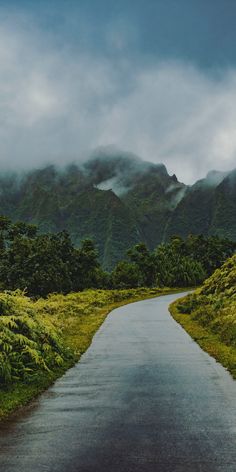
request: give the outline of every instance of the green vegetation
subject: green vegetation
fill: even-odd
[[[73,293],[66,295],[51,295],[46,299],[32,300],[19,291],[8,293],[1,293],[0,298],[0,398],[0,418],[2,418],[18,407],[25,404],[31,399],[46,388],[67,369],[75,363],[86,350],[90,344],[93,336],[108,314],[112,309],[123,304],[168,293],[170,289],[146,289],[142,288],[134,290],[95,290],[89,290],[79,293]]]
[[[15,290],[17,289],[26,290],[28,295],[33,296],[46,296],[50,293],[56,292],[63,293],[68,293],[71,291],[76,291],[91,287],[98,287],[106,285],[106,275],[101,268],[98,259],[98,255],[93,243],[89,240],[82,241],[80,249],[74,247],[69,236],[65,231],[55,234],[48,234],[38,235],[36,226],[26,224],[21,222],[13,224],[7,217],[0,217],[0,286],[2,290]]]
[[[236,379],[236,254],[233,257],[226,261],[224,265],[215,271],[211,277],[206,280],[201,288],[174,303],[170,308],[172,314],[177,321],[180,322],[189,333],[200,345],[205,350],[213,356],[227,368]]]
[[[197,286],[229,257],[232,255],[236,247],[236,243],[226,240],[222,240],[217,237],[206,238],[202,236],[196,236],[190,235],[185,241],[177,236],[173,236],[170,243],[159,245],[153,252],[149,251],[144,243],[137,244],[127,252],[128,260],[120,262],[115,268],[112,274],[112,283],[114,287],[132,287],[145,286],[150,287],[155,286],[184,287],[190,287]]]
[[[0,308],[1,312],[0,321],[0,344],[1,348],[0,353],[0,381],[1,385],[11,383],[18,380],[25,381],[34,379],[38,370],[43,370],[47,371],[63,364],[67,357],[67,352],[63,348],[60,342],[60,337],[55,329],[49,319],[41,321],[36,315],[32,302],[24,296],[19,295],[19,292],[12,292],[12,294],[6,293],[0,294]]]
[[[164,166],[141,161],[136,157],[126,153],[111,154],[102,151],[84,165],[70,165],[63,170],[50,166],[27,173],[23,176],[1,175],[0,180],[0,214],[8,215],[14,222],[19,221],[38,225],[40,233],[59,233],[64,230],[68,232],[74,245],[79,247],[83,239],[93,239],[99,252],[99,261],[105,270],[112,270],[119,261],[124,259],[128,249],[141,241],[145,243],[149,250],[154,250],[160,243],[169,241],[173,235],[179,234],[184,239],[190,234],[217,235],[222,238],[228,238],[236,241],[236,171],[226,174],[211,173],[207,178],[190,187],[178,182],[176,175],[170,176]]]
[[[127,258],[116,265],[112,273],[108,273],[103,270],[99,262],[99,254],[91,240],[83,240],[79,248],[75,248],[68,233],[64,231],[59,233],[39,234],[36,226],[23,223],[12,223],[7,217],[1,216],[0,221],[0,290],[25,290],[30,297],[46,296],[50,293],[69,293],[91,288],[115,289],[126,288],[165,286],[177,287],[198,285],[230,256],[232,255],[236,247],[236,243],[216,237],[190,236],[184,241],[178,236],[173,237],[170,243],[158,246],[154,251],[150,251],[144,243],[137,244],[127,251]]]
[[[104,272],[99,261],[99,255],[92,240],[83,240],[79,248],[74,246],[67,232],[39,234],[36,226],[23,223],[13,223],[6,217],[1,216],[0,221],[0,307],[0,376],[1,392],[0,417],[27,401],[45,388],[77,360],[90,344],[93,335],[111,309],[124,303],[168,292],[167,286],[177,288],[195,286],[200,283],[229,257],[235,251],[235,243],[215,237],[191,236],[184,240],[177,236],[173,237],[169,243],[160,245],[151,252],[144,243],[136,244],[127,251],[126,259],[118,263],[111,273]],[[226,333],[231,332],[233,338],[226,340],[231,347],[235,333],[231,326]],[[211,296],[202,292],[201,297]],[[204,324],[204,318],[201,314],[201,323]]]

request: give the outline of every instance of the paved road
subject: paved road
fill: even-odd
[[[168,304],[178,296],[171,295],[130,305],[113,310],[95,337],[91,347],[76,366],[67,372],[59,381],[28,408],[0,426],[0,472],[196,472],[236,472],[236,384],[225,370],[198,347],[178,324],[168,315]]]

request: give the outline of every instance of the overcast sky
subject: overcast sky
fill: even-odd
[[[0,170],[32,167],[52,162],[65,164],[75,160],[84,160],[97,146],[111,146],[135,153],[146,160],[164,163],[170,173],[176,173],[180,180],[190,183],[203,176],[211,169],[228,170],[236,167],[236,0],[24,0],[0,0]]]

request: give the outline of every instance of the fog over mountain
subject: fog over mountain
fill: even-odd
[[[164,165],[147,162],[130,153],[101,148],[94,153],[89,160],[60,167],[51,165],[24,173],[0,175],[0,214],[7,215],[14,221],[23,221],[38,225],[40,232],[55,232],[67,230],[75,244],[79,245],[84,238],[93,239],[99,251],[103,265],[106,269],[111,269],[115,263],[125,257],[127,251],[133,244],[143,241],[150,249],[178,234],[184,238],[191,234],[215,235],[236,240],[236,171],[225,173],[214,171],[191,186],[179,181],[175,174],[170,175]]]

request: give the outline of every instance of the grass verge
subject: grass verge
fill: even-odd
[[[93,336],[104,321],[108,314],[114,309],[120,306],[137,301],[181,291],[167,288],[161,289],[150,289],[140,288],[131,290],[90,290],[78,293],[73,293],[66,295],[51,295],[46,299],[41,299],[37,301],[33,301],[18,292],[14,298],[14,302],[21,306],[21,311],[27,310],[34,313],[34,318],[44,325],[52,324],[58,334],[60,332],[60,339],[64,348],[68,348],[72,354],[63,364],[54,368],[49,371],[40,369],[32,379],[24,380],[13,382],[0,386],[0,420],[7,417],[8,415],[26,404],[46,389],[69,368],[73,366],[87,349],[91,343]]]
[[[197,319],[193,319],[193,315],[183,313],[179,310],[178,305],[185,301],[186,297],[184,297],[179,299],[170,305],[169,310],[174,319],[181,325],[194,340],[198,343],[200,347],[219,362],[231,373],[233,378],[236,379],[236,347],[225,344],[222,340],[219,334],[212,332],[209,326],[202,326]]]

